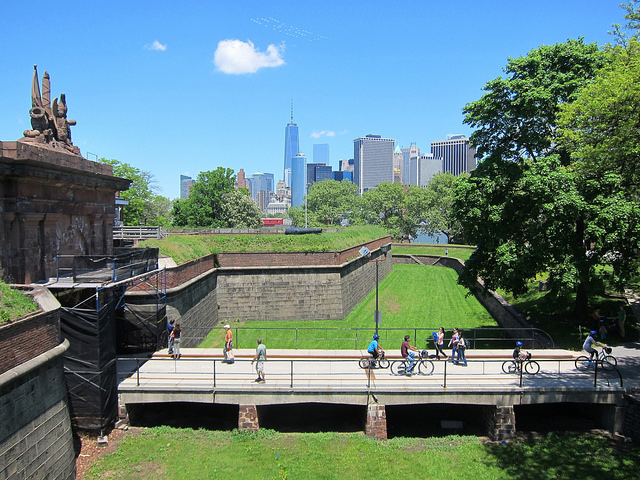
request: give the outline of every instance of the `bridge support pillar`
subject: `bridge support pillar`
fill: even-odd
[[[259,423],[258,418],[257,409],[256,405],[246,404],[239,405],[238,424],[238,430],[259,430]]]
[[[515,437],[516,433],[516,426],[514,408],[513,406],[494,406],[488,413],[488,436],[494,441],[501,441],[510,439]]]
[[[387,439],[387,432],[386,409],[385,405],[373,404],[369,404],[367,407],[367,416],[365,434],[369,437],[378,440],[383,440]]]

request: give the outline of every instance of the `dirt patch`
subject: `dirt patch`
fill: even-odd
[[[128,428],[127,430],[119,429],[113,429],[106,435],[108,441],[106,445],[99,445],[98,442],[99,433],[93,432],[78,432],[76,438],[76,445],[80,447],[80,451],[76,459],[76,480],[83,480],[88,470],[96,460],[108,454],[114,453],[118,448],[121,441],[127,435],[139,435],[141,428]]]

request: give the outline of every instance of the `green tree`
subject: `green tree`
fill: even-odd
[[[454,237],[457,240],[462,240],[460,237],[462,233],[460,222],[453,216],[452,211],[454,200],[455,187],[460,180],[468,178],[469,174],[463,174],[457,177],[450,173],[438,173],[430,180],[426,189],[420,189],[424,191],[423,199],[416,205],[414,216],[418,219],[421,224],[421,231],[428,235],[435,235],[441,232],[446,234],[449,244]],[[411,190],[408,195],[411,196]]]
[[[222,196],[222,220],[228,228],[258,228],[262,227],[262,213],[257,204],[251,198],[247,189],[233,189]]]
[[[219,167],[215,170],[200,173],[191,187],[188,199],[181,199],[173,204],[174,225],[181,226],[212,228],[227,227],[222,210],[224,201],[223,196],[234,189],[235,177],[233,170],[228,168]]]
[[[112,166],[113,170],[115,176],[128,179],[132,181],[130,188],[126,191],[120,192],[120,197],[128,201],[128,205],[123,208],[123,221],[125,225],[137,226],[138,225],[158,225],[168,218],[169,214],[168,206],[169,200],[155,193],[156,188],[154,182],[152,174],[115,159],[108,159],[100,158],[99,161]]]
[[[349,181],[339,181],[327,179],[313,184],[310,188],[307,198],[307,209],[313,212],[316,221],[324,225],[339,224],[344,219],[353,219],[359,209],[358,205],[360,199],[357,185]]]
[[[416,219],[407,215],[407,193],[402,185],[398,183],[384,182],[379,184],[376,188],[366,191],[362,197],[362,207],[363,215],[367,222],[373,224],[382,226],[393,238],[398,239],[410,235],[416,236]]]
[[[467,241],[477,245],[477,249],[466,263],[460,282],[472,288],[478,276],[484,279],[486,288],[494,289],[500,287],[517,295],[525,292],[528,280],[540,273],[549,273],[551,291],[557,293],[571,291],[576,294],[576,315],[583,316],[587,310],[587,292],[597,281],[597,258],[589,256],[589,235],[598,225],[603,226],[604,217],[595,215],[608,203],[608,198],[593,193],[593,185],[583,182],[572,166],[570,152],[558,142],[557,116],[562,104],[574,102],[583,87],[595,78],[597,70],[605,65],[609,58],[594,44],[585,44],[581,38],[550,46],[542,46],[522,58],[510,59],[505,70],[507,78],[500,77],[487,83],[484,97],[465,106],[465,123],[478,128],[470,137],[483,160],[468,179],[459,182],[454,203],[454,214],[460,221]],[[609,194],[608,179],[602,179],[601,192]]]

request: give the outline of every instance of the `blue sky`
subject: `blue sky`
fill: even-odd
[[[393,139],[402,147],[414,142],[426,153],[431,143],[453,133],[471,134],[460,112],[466,103],[479,99],[486,82],[500,75],[509,57],[520,57],[538,46],[583,36],[587,42],[608,43],[612,23],[624,23],[621,0],[456,1],[239,1],[53,1],[24,1],[4,0],[0,5],[0,92],[3,106],[0,118],[0,140],[16,141],[30,125],[29,118],[32,66],[37,63],[39,75],[50,72],[52,99],[65,92],[71,118],[77,120],[71,137],[86,158],[114,158],[153,174],[160,194],[172,198],[179,196],[179,174],[196,175],[221,166],[252,173],[269,172],[282,177],[285,126],[289,122],[291,99],[300,134],[300,148],[311,162],[314,143],[329,143],[331,163],[336,168],[340,159],[353,158],[353,139],[370,133]]]

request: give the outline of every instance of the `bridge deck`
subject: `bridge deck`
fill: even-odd
[[[397,376],[388,369],[361,369],[357,360],[367,355],[365,351],[269,350],[265,370],[266,384],[259,384],[254,381],[256,376],[251,360],[255,351],[246,349],[235,350],[236,360],[234,364],[223,363],[220,349],[182,349],[182,359],[172,360],[166,350],[157,353],[137,369],[134,359],[119,359],[119,371],[134,372],[119,383],[120,404],[173,401],[189,401],[213,403],[241,403],[264,404],[312,402],[366,404],[371,393],[387,404],[412,403],[474,403],[499,404],[508,400],[510,404],[566,401],[600,403],[617,403],[623,389],[617,372],[599,371],[595,388],[593,370],[579,372],[573,363],[579,353],[562,350],[543,350],[531,353],[542,369],[537,375],[503,374],[502,363],[510,358],[511,350],[492,351],[468,350],[468,367],[454,365],[449,362],[433,360],[434,370],[432,375]],[[400,357],[388,358],[392,362]]]

